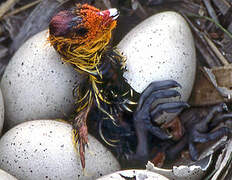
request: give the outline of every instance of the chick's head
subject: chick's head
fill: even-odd
[[[49,39],[50,43],[54,46],[57,51],[65,47],[71,47],[71,45],[75,45],[75,48],[81,47],[79,52],[84,49],[88,49],[90,51],[97,51],[103,49],[108,43],[111,37],[111,31],[115,28],[116,24],[116,20],[119,14],[115,8],[102,11],[94,7],[87,4],[78,4],[74,9],[62,11],[53,17],[50,23],[49,28]]]

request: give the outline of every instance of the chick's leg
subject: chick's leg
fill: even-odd
[[[170,80],[165,81],[160,81],[151,83],[143,92],[140,97],[137,108],[134,114],[133,118],[135,130],[137,137],[138,145],[137,143],[136,153],[132,155],[127,156],[127,159],[132,160],[143,162],[145,163],[149,158],[148,151],[147,137],[149,133],[159,138],[159,139],[166,140],[172,138],[168,134],[158,127],[152,124],[152,117],[158,118],[164,112],[177,112],[186,107],[188,107],[188,103],[179,102],[169,103],[165,103],[157,105],[154,109],[151,109],[153,102],[158,99],[163,98],[169,98],[179,96],[181,95],[175,90],[169,90],[169,88],[180,87],[180,86],[176,81]]]
[[[212,130],[213,126],[209,124],[212,124],[210,123],[214,122],[214,117],[218,114],[228,109],[224,103],[222,104],[221,104],[214,106],[208,114],[202,121],[197,124],[191,126],[191,128],[189,127],[187,127],[188,131],[188,143],[190,155],[192,160],[196,161],[198,157],[198,153],[195,146],[195,143],[204,143],[215,140],[224,136],[224,135],[228,135],[231,131],[230,129],[226,127],[222,127],[212,132],[209,131]],[[213,125],[216,126],[219,122],[217,118],[217,123]],[[224,120],[223,118],[220,120]]]
[[[228,113],[220,114],[224,111],[228,109],[224,103],[220,104],[213,107],[212,108],[206,117],[196,123],[189,123],[185,125],[186,132],[184,137],[182,138],[180,142],[166,151],[166,155],[168,159],[173,159],[182,151],[184,147],[188,146],[191,159],[195,162],[198,158],[198,152],[195,146],[196,143],[204,143],[215,140],[231,133],[230,129],[226,127],[222,127],[212,132],[210,131],[215,127],[221,122],[230,118],[232,118],[232,113]],[[191,118],[187,121],[191,122]]]

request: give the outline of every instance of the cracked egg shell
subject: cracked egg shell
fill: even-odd
[[[47,40],[48,34],[46,30],[35,35],[23,44],[14,55],[7,66],[1,81],[1,86],[5,104],[5,111],[6,127],[10,128],[22,122],[30,120],[41,119],[49,119],[64,118],[74,111],[73,87],[76,86],[80,79],[80,75],[69,65],[63,63],[60,57],[53,47],[50,46]]]
[[[168,178],[169,179],[188,180],[201,180],[207,173],[208,168],[209,168],[212,163],[212,156],[213,156],[212,154],[196,162],[192,163],[188,165],[173,166],[172,169],[168,169],[160,168],[156,167],[149,161],[146,166],[146,169],[152,172],[154,172],[162,175]]]
[[[168,11],[166,12],[158,13],[145,20],[130,31],[122,40],[118,45],[119,49],[126,58],[126,67],[127,71],[123,75],[134,90],[140,93],[153,81],[174,80],[181,84],[182,88],[183,89],[177,88],[181,95],[180,101],[187,101],[191,93],[195,79],[196,63],[196,56],[194,42],[189,26],[182,16],[175,12]],[[170,118],[166,117],[156,122],[159,123],[163,123],[164,119],[171,119],[175,116],[170,116]],[[180,98],[173,98],[169,101],[178,101]]]
[[[169,179],[157,173],[152,172],[147,170],[131,169],[132,170],[125,170],[116,172],[102,177],[97,179],[98,180],[125,180],[129,179],[144,180],[156,180],[154,179],[161,180],[167,180]]]
[[[18,125],[6,132],[0,140],[0,168],[10,173],[19,179],[28,180],[45,180],[50,179],[54,180],[63,179],[95,179],[98,177],[111,173],[120,169],[119,164],[109,150],[108,150],[93,137],[89,135],[89,148],[86,149],[86,167],[84,172],[81,166],[79,154],[74,147],[72,133],[72,126],[64,122],[52,120],[36,120],[34,121],[29,121]]]

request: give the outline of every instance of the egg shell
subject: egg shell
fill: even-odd
[[[4,102],[1,89],[0,90],[0,136],[2,131],[2,130],[4,122]]]
[[[198,180],[203,179],[208,172],[209,169],[212,165],[212,159],[213,155],[211,154],[212,155],[205,157],[207,158],[202,159],[190,164],[186,165],[173,166],[171,169],[167,169],[155,167],[153,163],[149,161],[148,162],[146,166],[146,169],[152,172],[154,172],[162,175],[168,178],[169,179],[188,180]]]
[[[0,179],[3,180],[17,180],[17,179],[8,173],[0,169]]]
[[[105,176],[97,179],[98,180],[126,180],[127,178],[130,179],[143,180],[141,179],[148,180],[167,180],[169,179],[157,173],[152,172],[147,170],[131,169],[132,170],[125,170],[116,172]]]
[[[52,120],[36,120],[34,121],[28,121],[16,126],[8,131],[0,140],[0,168],[1,168],[15,176],[16,178],[26,180],[45,180],[50,179],[54,180],[83,179],[95,179],[98,177],[111,173],[120,169],[119,164],[109,150],[108,150],[93,137],[89,135],[89,147],[86,151],[86,164],[85,175],[81,166],[79,154],[73,146],[72,126],[64,122]]]
[[[48,31],[44,31],[34,36],[24,43],[12,58],[5,70],[1,83],[2,92],[5,102],[5,114],[7,128],[10,128],[22,122],[37,119],[44,119],[63,118],[71,113],[74,109],[73,87],[76,86],[80,79],[80,75],[69,65],[63,63],[60,57],[53,47],[50,46],[47,40],[48,35]]]
[[[182,16],[175,12],[167,11],[152,16],[138,25],[127,34],[118,45],[119,49],[126,58],[126,66],[127,70],[124,74],[124,76],[133,89],[140,93],[153,81],[175,80],[182,85],[182,89],[177,88],[181,95],[180,99],[176,97],[165,101],[165,102],[169,101],[187,101],[191,93],[195,79],[196,65],[196,56],[194,42],[189,26]],[[158,123],[164,122],[173,118],[173,114],[169,116],[161,118]],[[156,101],[159,102],[164,102],[164,101]]]

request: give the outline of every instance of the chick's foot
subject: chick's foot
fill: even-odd
[[[176,81],[170,80],[160,81],[151,83],[142,93],[139,100],[136,111],[134,112],[133,119],[135,130],[137,137],[137,145],[135,154],[127,154],[126,157],[128,160],[145,164],[149,158],[148,145],[148,135],[152,135],[162,140],[167,140],[172,137],[169,135],[159,127],[154,125],[152,122],[153,118],[157,118],[161,116],[165,112],[169,113],[170,112],[175,113],[173,112],[178,112],[184,108],[190,106],[184,102],[177,102],[163,103],[159,104],[154,108],[152,110],[152,105],[157,99],[166,98],[170,98],[180,96],[179,92],[175,90],[170,90],[170,88],[181,87]]]
[[[190,156],[193,161],[197,160],[199,155],[195,145],[197,144],[195,143],[206,143],[220,138],[231,133],[232,131],[227,127],[221,127],[214,131],[210,131],[214,128],[221,122],[222,122],[230,118],[232,118],[232,113],[226,113],[222,114],[223,111],[227,111],[227,105],[223,103],[218,105],[212,107],[212,108],[206,117],[205,117],[200,121],[193,123],[189,123],[185,125],[186,132],[183,138],[177,144],[166,151],[166,155],[168,159],[172,159],[176,158],[179,153],[180,153],[187,145],[189,150]],[[191,120],[188,121],[191,122]]]

